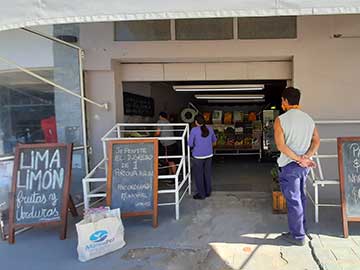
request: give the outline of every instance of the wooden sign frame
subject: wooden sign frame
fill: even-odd
[[[152,225],[155,229],[158,225],[158,139],[137,139],[135,140],[127,139],[125,140],[116,140],[108,142],[108,162],[107,166],[108,170],[107,177],[107,189],[106,202],[108,206],[111,206],[112,194],[112,148],[114,144],[127,144],[150,143],[154,144],[154,164],[153,187],[153,210],[151,211],[133,212],[121,213],[121,216],[125,218],[127,217],[142,216],[152,215]]]
[[[60,235],[60,239],[63,240],[66,238],[67,228],[67,217],[69,205],[69,200],[71,204],[70,195],[69,196],[71,181],[72,159],[72,144],[47,143],[43,144],[19,144],[16,146],[14,163],[10,201],[9,216],[9,234],[8,241],[11,245],[15,243],[15,229],[19,228],[30,227],[42,227],[50,225],[61,225]],[[60,220],[58,221],[48,221],[39,223],[23,224],[15,224],[15,205],[16,201],[15,197],[16,191],[17,175],[19,167],[20,155],[20,151],[23,149],[38,149],[41,148],[47,149],[60,148],[66,148],[66,155],[67,165],[65,169],[63,195],[62,199],[63,203],[61,211]]]
[[[342,146],[344,142],[360,142],[360,137],[340,137],[338,138],[337,138],[338,160],[339,175],[340,185],[341,208],[342,213],[343,233],[345,238],[348,238],[349,235],[348,222],[360,222],[360,217],[349,216],[347,215],[346,206],[345,182],[345,177],[344,173],[343,160],[344,162],[343,155]]]

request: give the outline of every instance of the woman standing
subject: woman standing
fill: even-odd
[[[202,114],[198,114],[195,118],[195,122],[196,126],[191,130],[189,140],[189,145],[192,149],[193,161],[193,168],[197,193],[193,197],[194,199],[198,199],[202,200],[211,195],[211,177],[213,149],[213,143],[215,143],[217,139],[213,130],[211,127],[205,125],[205,120]]]

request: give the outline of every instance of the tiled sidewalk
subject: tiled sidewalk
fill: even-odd
[[[314,254],[317,259],[320,266],[325,270],[360,270],[360,236],[351,236],[346,239],[339,236],[331,236],[319,234],[311,234],[312,239],[311,244]]]

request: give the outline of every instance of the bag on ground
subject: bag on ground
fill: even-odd
[[[121,220],[120,209],[116,209],[110,210],[108,207],[104,208],[89,209],[85,214],[83,220],[76,224],[78,239],[78,244],[77,248],[78,254],[78,259],[83,262],[87,261],[92,259],[109,253],[121,248],[125,245],[124,236],[124,228]]]

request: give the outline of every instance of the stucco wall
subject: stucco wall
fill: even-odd
[[[349,98],[358,95],[358,87],[359,83],[357,75],[360,61],[360,53],[359,49],[360,39],[355,38],[343,39],[332,39],[333,34],[340,33],[344,35],[360,35],[360,15],[340,15],[338,16],[316,16],[298,17],[298,38],[291,40],[237,40],[215,41],[176,41],[154,42],[113,42],[113,23],[105,23],[83,24],[80,27],[81,31],[80,44],[85,50],[86,55],[85,62],[85,69],[96,70],[111,69],[111,59],[116,59],[122,62],[166,62],[187,61],[191,62],[200,61],[233,61],[258,59],[282,59],[294,56],[294,85],[303,90],[303,107],[317,119],[348,119],[359,118],[360,109],[355,98]]]
[[[110,110],[107,111],[91,104],[87,104],[86,111],[87,109],[88,131],[89,143],[92,147],[92,153],[90,157],[90,160],[92,167],[103,158],[103,150],[101,142],[101,139],[105,134],[109,130],[116,124],[115,101],[115,96],[114,87],[115,83],[114,78],[114,72],[110,71],[86,71],[85,76],[86,94],[89,98],[97,101],[101,103],[108,102]]]
[[[360,94],[359,88],[360,38],[333,38],[334,33],[351,36],[360,36],[360,15],[341,15],[337,16],[314,16],[298,17],[298,39],[262,40],[193,41],[134,42],[113,42],[113,23],[105,23],[81,24],[80,44],[85,50],[85,70],[111,70],[113,61],[124,63],[159,62],[215,62],[293,59],[293,85],[301,89],[303,94],[302,101],[302,108],[318,120],[331,119],[360,119],[360,108],[358,101]],[[332,137],[345,134],[350,135],[360,134],[360,128],[348,125],[344,127],[340,126],[321,127],[321,137]],[[331,178],[337,178],[337,165],[327,165],[326,174]],[[335,145],[330,146],[322,145],[322,151],[336,153]],[[331,193],[331,197],[337,197],[338,189]]]

